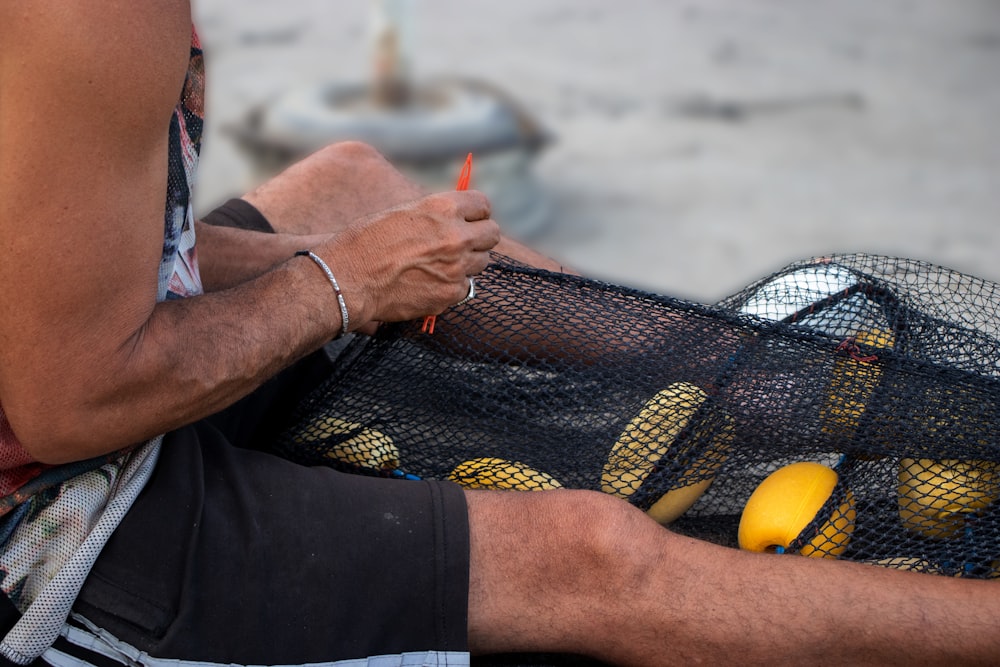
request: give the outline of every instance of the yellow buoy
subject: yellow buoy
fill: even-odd
[[[294,436],[293,440],[299,444],[316,443],[340,435],[349,437],[329,447],[323,452],[327,457],[346,464],[382,471],[394,470],[400,466],[400,453],[390,437],[379,431],[335,417],[324,417],[310,424]]]
[[[1000,497],[1000,465],[987,461],[964,461],[953,459],[940,460],[904,458],[900,462],[898,473],[898,508],[901,521],[907,529],[925,537],[943,539],[955,536],[964,527],[966,518],[983,510]]]
[[[883,371],[882,366],[874,362],[851,358],[839,358],[834,362],[833,373],[826,399],[820,414],[823,425],[823,432],[839,438],[849,439],[854,436],[867,404],[877,385]],[[892,348],[895,341],[892,331],[877,329],[860,332],[855,339],[856,343],[875,348]]]
[[[449,473],[448,479],[455,482],[468,489],[490,489],[531,491],[560,488],[561,484],[549,474],[534,469],[522,463],[498,458],[483,457],[462,462]]]
[[[613,447],[603,469],[601,487],[604,492],[626,498],[639,489],[708,396],[700,387],[680,381],[659,392],[645,404],[639,414],[631,420]],[[691,465],[681,478],[692,481],[664,493],[648,510],[649,515],[662,524],[670,524],[690,508],[712,483],[714,476],[725,460],[732,436],[732,425],[728,415],[709,451]],[[718,420],[712,425],[718,428]]]
[[[834,490],[838,477],[834,470],[822,464],[811,462],[798,462],[779,468],[764,479],[751,495],[744,508],[738,530],[739,547],[749,551],[764,552],[787,549],[814,520]],[[798,550],[804,556],[836,558],[845,551],[855,527],[856,512],[852,493],[848,489],[845,499],[809,540]]]

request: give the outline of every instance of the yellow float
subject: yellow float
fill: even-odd
[[[483,457],[462,462],[449,473],[448,479],[468,489],[488,489],[533,491],[560,488],[561,484],[549,474],[534,469],[522,463],[499,458]]]
[[[345,464],[381,471],[396,470],[400,464],[400,453],[390,437],[380,431],[335,417],[324,417],[312,423],[292,438],[298,444],[318,443],[335,436],[349,436],[324,450],[325,456]]]
[[[932,539],[944,539],[956,536],[964,527],[967,518],[984,510],[1000,496],[1000,464],[988,461],[966,461],[950,459],[943,460],[902,458],[898,470],[898,510],[903,526],[912,532]]]
[[[678,382],[657,393],[629,423],[614,445],[603,468],[601,488],[604,492],[627,499],[641,487],[662,457],[666,455],[678,436],[707,398],[707,393],[692,383]],[[693,481],[664,493],[646,512],[660,524],[670,524],[689,509],[712,483],[715,475],[725,460],[732,436],[732,423],[727,417],[710,450],[691,465],[681,478]]]
[[[839,438],[850,439],[854,437],[861,418],[883,372],[882,366],[873,360],[869,361],[852,358],[839,358],[834,362],[833,375],[825,402],[820,415],[823,422],[823,432]],[[861,332],[854,338],[857,344],[873,348],[892,348],[895,341],[892,331],[877,329]]]
[[[744,508],[738,530],[738,539],[741,549],[757,552],[785,552],[814,520],[833,492],[838,478],[837,473],[827,466],[812,462],[798,462],[780,468],[766,477],[750,496]],[[853,494],[848,490],[843,501],[813,536],[797,552],[805,556],[835,558],[844,552],[851,539],[855,526],[856,513]]]

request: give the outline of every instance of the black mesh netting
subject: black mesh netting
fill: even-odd
[[[532,269],[501,258],[477,280],[477,298],[438,317],[434,334],[422,333],[419,321],[384,327],[375,338],[356,338],[342,355],[337,374],[310,396],[279,443],[279,451],[294,460],[389,476],[451,478],[467,486],[532,489],[558,486],[594,489],[620,495],[677,531],[727,545],[846,558],[941,574],[986,578],[1000,576],[1000,370],[1000,291],[996,284],[918,261],[850,254],[812,260],[790,266],[714,306],[699,305],[590,280]],[[739,523],[753,493],[744,531]]]

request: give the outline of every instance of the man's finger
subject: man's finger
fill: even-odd
[[[477,275],[481,273],[489,266],[491,259],[489,251],[485,249],[485,251],[476,252],[470,265],[469,266],[469,275]]]
[[[458,204],[458,213],[465,220],[471,222],[479,221],[487,219],[491,216],[491,205],[488,198],[482,193],[478,191],[466,191],[462,192],[456,192],[453,194]]]
[[[488,251],[492,249],[500,242],[501,236],[499,225],[493,219],[487,218],[482,220],[472,221],[468,227],[468,231],[471,237],[472,249],[475,251]]]

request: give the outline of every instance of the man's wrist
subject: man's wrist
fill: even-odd
[[[325,275],[332,287],[340,310],[341,318],[341,328],[340,335],[344,335],[348,333],[350,319],[345,300],[339,285],[332,271],[323,259],[310,250],[300,250],[295,253],[295,256],[299,256],[308,257]]]

